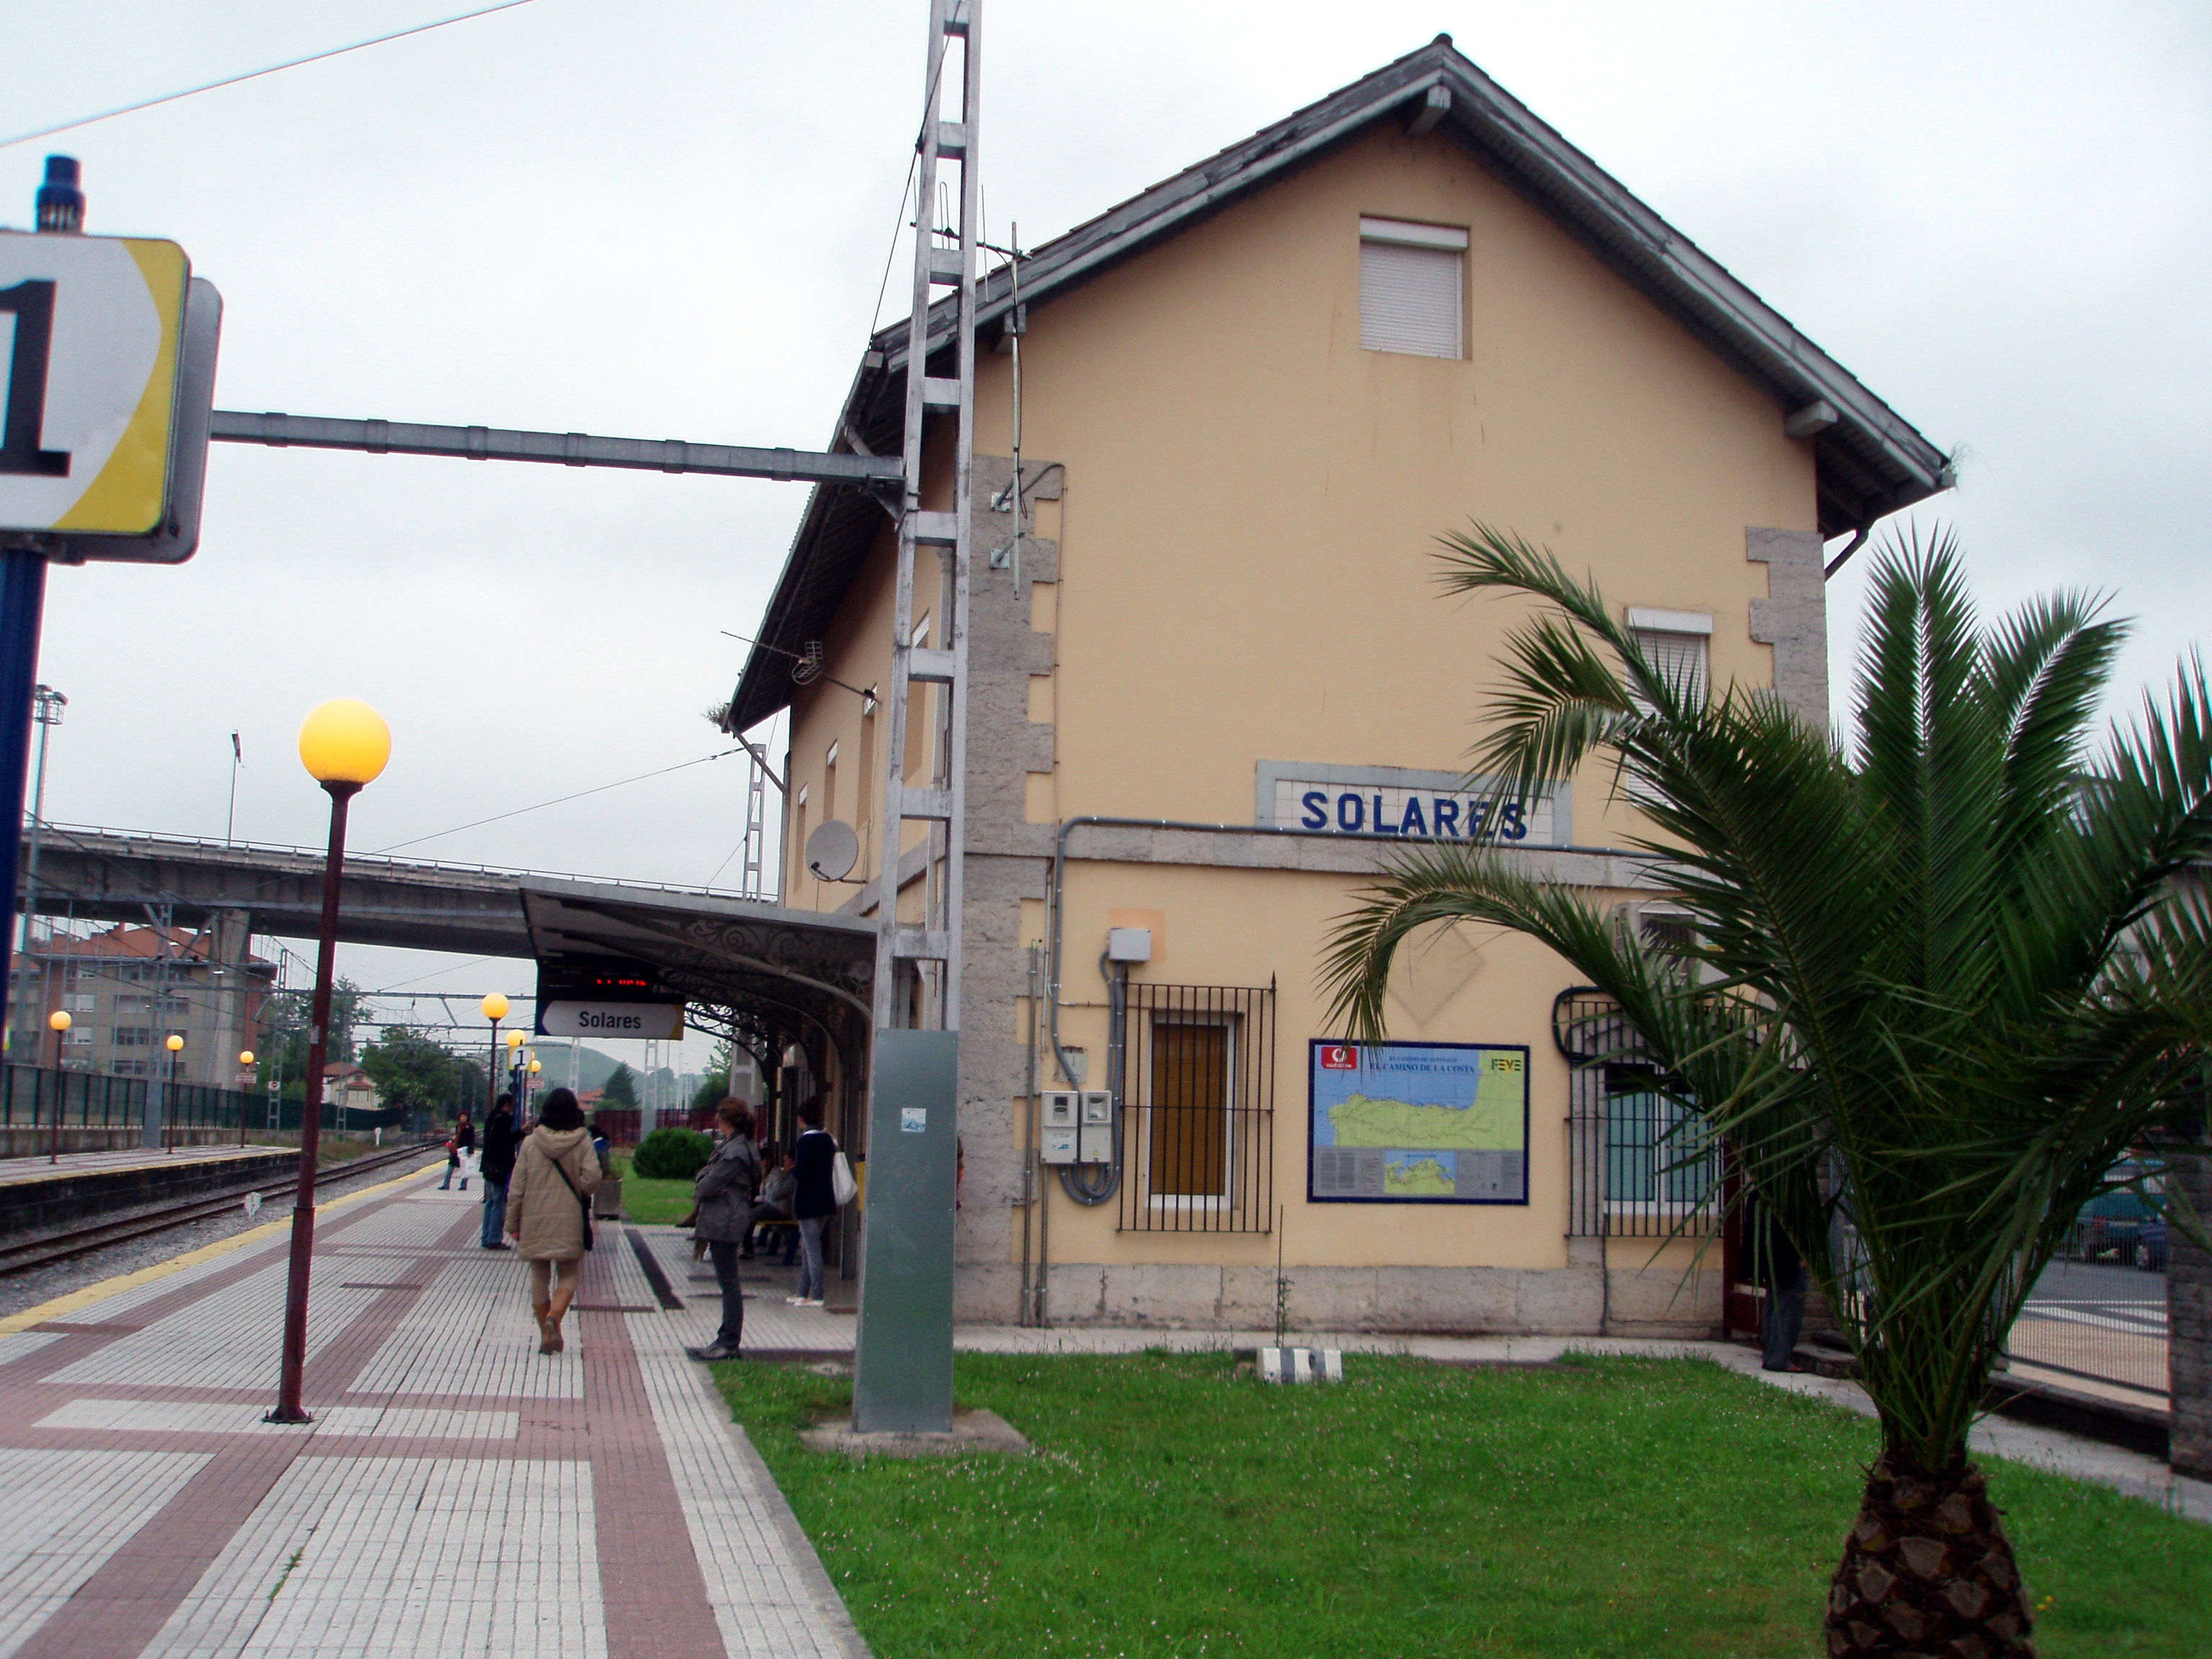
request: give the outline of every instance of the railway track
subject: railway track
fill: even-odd
[[[220,1195],[198,1197],[108,1221],[100,1221],[17,1241],[0,1243],[0,1277],[39,1267],[233,1211],[252,1193],[276,1197],[296,1190],[296,1175],[237,1187]],[[318,1171],[317,1187],[400,1163],[429,1158],[441,1149],[431,1142],[373,1154]]]

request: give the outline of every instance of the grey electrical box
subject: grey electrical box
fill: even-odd
[[[1152,933],[1148,928],[1118,927],[1109,929],[1107,956],[1110,961],[1136,963],[1150,962],[1152,957]]]
[[[1114,1118],[1113,1097],[1106,1091],[1082,1091],[1079,1097],[1080,1124],[1077,1139],[1077,1162],[1085,1164],[1107,1164],[1113,1161]]]
[[[1080,1097],[1076,1091],[1045,1091],[1042,1096],[1040,1158],[1042,1163],[1058,1165],[1073,1164],[1078,1161]]]

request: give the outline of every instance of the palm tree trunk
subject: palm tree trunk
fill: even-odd
[[[1929,1474],[1899,1449],[1891,1449],[1871,1468],[1859,1516],[1832,1584],[1825,1630],[1832,1659],[1899,1659],[1902,1656],[1942,1656],[1942,1659],[2033,1659],[2032,1620],[2012,1550],[1980,1473],[1962,1455],[1942,1474]]]

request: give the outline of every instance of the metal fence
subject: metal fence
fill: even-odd
[[[2166,1286],[2163,1252],[2152,1266],[2140,1253],[2126,1262],[2093,1252],[2053,1261],[2040,1278],[2006,1340],[2014,1375],[2028,1380],[2047,1371],[2057,1385],[2100,1384],[2154,1407],[2165,1404],[2170,1391]]]
[[[161,1125],[167,1130],[276,1131],[299,1128],[302,1106],[296,1099],[276,1103],[258,1093],[191,1084],[157,1084],[153,1080],[8,1062],[0,1068],[0,1128],[61,1128],[132,1129],[144,1123],[149,1088],[160,1087]],[[407,1115],[399,1110],[347,1110],[326,1101],[320,1118],[325,1127],[394,1127]]]
[[[1120,1224],[1121,1231],[1192,1232],[1267,1232],[1273,1229],[1274,993],[1273,988],[1132,983],[1119,1014],[1115,1070],[1121,1087],[1123,1165]]]

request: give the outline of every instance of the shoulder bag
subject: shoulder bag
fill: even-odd
[[[582,1218],[582,1249],[586,1251],[592,1250],[594,1241],[590,1202],[578,1188],[560,1160],[549,1155],[548,1161],[579,1202]]]
[[[835,1152],[831,1173],[833,1195],[836,1206],[841,1208],[849,1206],[858,1195],[858,1184],[845,1153],[841,1148]]]

